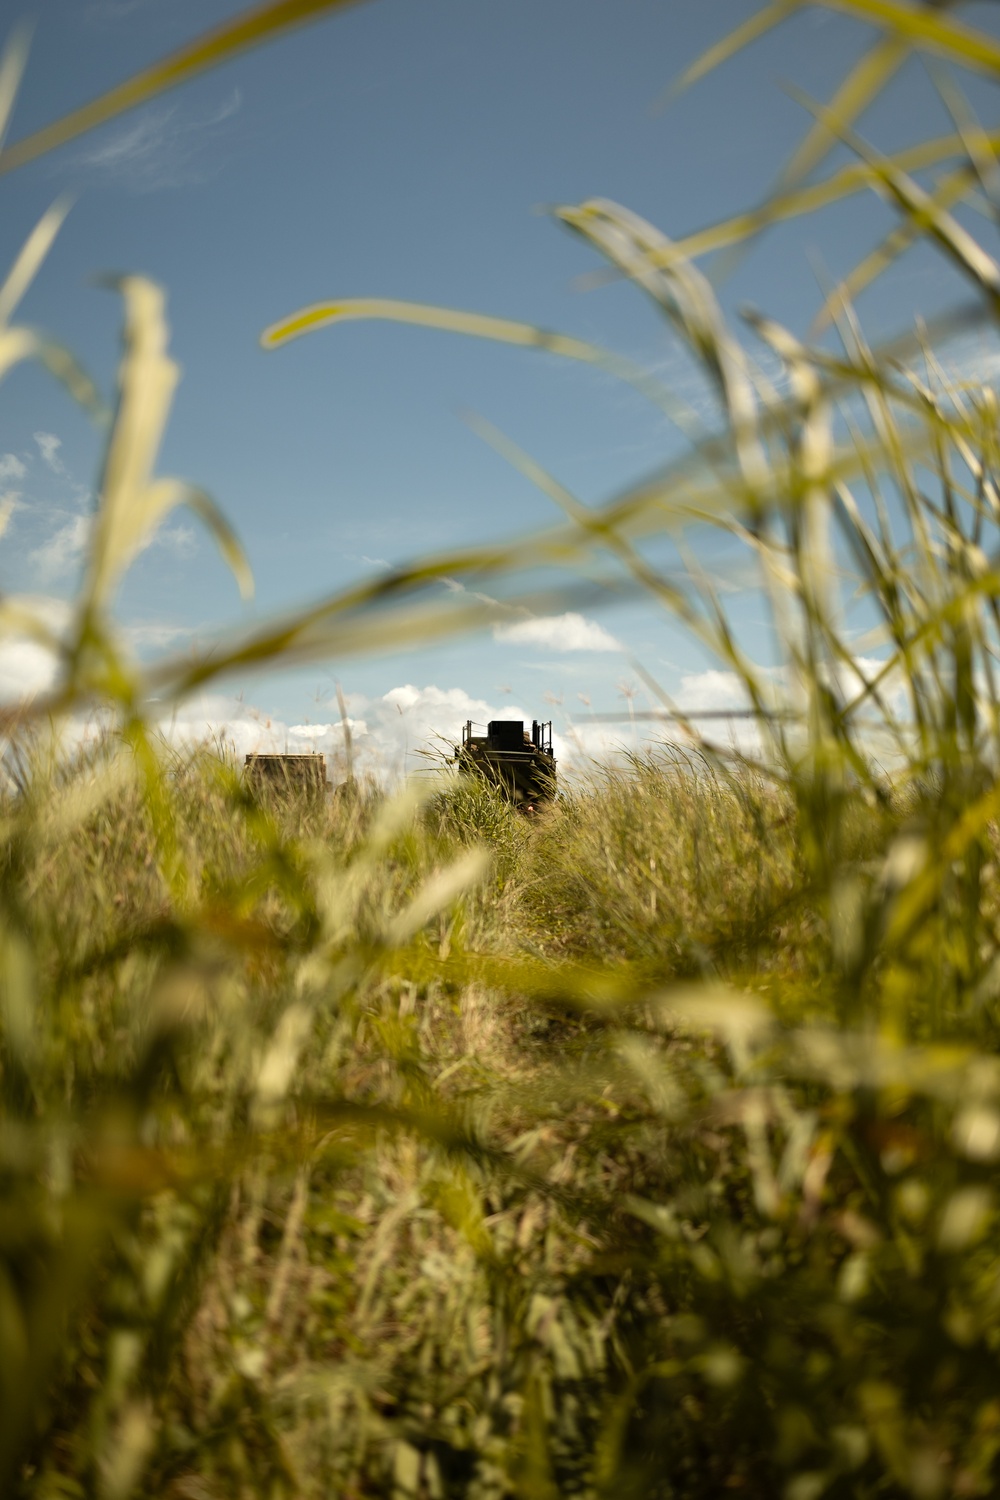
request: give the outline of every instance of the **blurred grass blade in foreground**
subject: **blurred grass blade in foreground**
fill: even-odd
[[[191,503],[215,536],[245,596],[253,587],[248,565],[236,538],[209,497],[177,480],[154,477],[153,471],[179,372],[167,353],[167,328],[162,290],[143,278],[129,276],[119,284],[126,310],[123,357],[120,368],[118,401],[99,486],[97,515],[68,658],[69,674],[66,690],[72,697],[95,689],[116,694],[115,674],[121,670],[107,636],[110,610],[119,581],[139,552],[147,545],[172,509],[182,503]]]
[[[628,384],[664,411],[690,436],[698,423],[671,391],[637,363],[583,340],[521,322],[430,305],[383,298],[360,298],[320,302],[301,309],[266,328],[259,338],[264,349],[276,348],[303,335],[344,321],[379,319],[435,329],[528,348],[593,365]]]

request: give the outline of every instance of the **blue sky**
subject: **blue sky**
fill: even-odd
[[[580,285],[599,262],[546,211],[596,195],[618,200],[677,237],[762,198],[808,124],[784,81],[825,100],[873,33],[846,18],[811,9],[660,110],[653,105],[692,58],[758,8],[747,0],[514,0],[491,6],[460,0],[370,0],[205,76],[2,180],[0,267],[9,264],[31,226],[58,193],[72,192],[76,203],[21,312],[77,352],[106,392],[113,388],[120,324],[115,295],[94,284],[102,272],[142,272],[165,286],[181,381],[159,467],[207,487],[240,532],[256,574],[256,602],[246,607],[198,522],[179,511],[134,568],[121,597],[121,617],[141,649],[154,652],[316,597],[418,553],[506,536],[553,519],[551,504],[462,421],[466,408],[484,415],[587,502],[606,498],[677,452],[677,441],[653,409],[600,374],[534,354],[387,323],[351,323],[264,353],[257,340],[264,327],[302,305],[330,297],[385,296],[445,304],[538,323],[603,343],[646,364],[696,403],[702,391],[666,328],[632,287]],[[334,680],[341,680],[360,736],[409,749],[481,711],[553,717],[562,728],[585,710],[621,708],[631,652],[685,702],[707,705],[727,689],[684,635],[647,605],[620,601],[566,618],[389,657],[345,660],[283,677],[235,681],[183,711],[193,733],[218,724],[243,748],[256,734],[335,750],[336,722]],[[60,601],[73,593],[102,440],[41,370],[22,365],[5,383],[0,428],[0,487],[19,496],[0,554],[0,586]],[[217,0],[48,0],[34,11],[31,55],[10,138],[48,123],[240,8]],[[832,276],[846,271],[889,227],[889,211],[869,197],[771,233],[720,290],[727,311],[750,302],[802,332],[817,305],[817,256]],[[870,336],[882,336],[950,303],[958,288],[930,253],[916,252],[859,307]],[[921,65],[912,61],[862,125],[884,150],[949,127]],[[36,652],[0,660],[0,687],[9,696],[45,680]],[[968,91],[986,124],[996,124],[993,95],[973,80]],[[761,630],[760,608],[748,594],[741,625],[752,644]],[[975,5],[969,19],[996,28],[996,7]]]

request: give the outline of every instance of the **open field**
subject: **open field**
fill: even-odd
[[[991,1493],[994,1453],[997,1214],[990,1181],[1000,1145],[993,1003],[898,1001],[931,934],[913,934],[907,953],[881,954],[853,997],[862,1029],[844,1027],[844,975],[827,898],[811,881],[793,802],[756,775],[714,775],[702,760],[667,752],[596,774],[534,824],[481,788],[455,783],[417,808],[362,787],[356,799],[254,805],[235,774],[208,755],[170,764],[180,885],[171,890],[159,867],[156,829],[120,751],[107,745],[43,809],[18,884],[41,1004],[8,1052],[6,1153],[8,1282],[3,1412],[32,1411],[37,1432],[16,1488],[26,1494],[300,1495],[712,1494],[827,1493]],[[857,806],[850,856],[877,886],[921,812]],[[104,790],[67,839],[60,806]],[[995,872],[985,870],[984,913],[995,906]]]

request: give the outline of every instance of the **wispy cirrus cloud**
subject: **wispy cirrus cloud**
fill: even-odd
[[[66,466],[57,454],[63,444],[63,439],[55,437],[54,432],[36,432],[33,436],[44,464],[51,468],[52,474],[66,475]]]
[[[195,529],[188,525],[179,523],[174,525],[160,528],[151,539],[149,545],[162,547],[181,557],[192,556],[197,549],[198,539]]]
[[[169,621],[149,621],[126,625],[122,630],[131,647],[141,654],[145,652],[162,650],[196,634],[196,627]]]
[[[67,576],[79,567],[86,551],[92,531],[93,520],[91,516],[78,514],[71,517],[62,524],[43,542],[29,552],[28,557],[40,582],[44,584],[51,584]]]
[[[6,483],[12,480],[19,480],[25,477],[27,470],[23,461],[13,453],[0,454],[0,484]]]
[[[69,576],[80,566],[87,551],[93,531],[94,516],[88,514],[75,514],[64,520],[48,538],[29,552],[28,557],[40,583],[47,585]],[[149,539],[143,550],[153,546],[162,548],[181,558],[192,556],[197,549],[198,539],[193,527],[181,524],[162,528]]]
[[[178,105],[148,109],[126,125],[102,134],[96,143],[75,157],[74,164],[88,176],[117,183],[137,192],[150,192],[179,187],[208,180],[219,168],[218,146],[224,135],[224,127],[240,110],[242,103],[240,89],[235,89],[209,114],[188,114]]]
[[[42,458],[48,468],[54,473],[62,477],[67,477],[68,472],[64,463],[59,455],[59,450],[62,445],[62,440],[55,434],[45,431],[36,431],[33,436]],[[24,470],[22,465],[22,475]]]
[[[13,454],[8,453],[0,455],[0,536],[5,532],[14,513],[23,508],[21,490],[13,487],[5,488],[10,480],[20,480],[27,473],[25,464]]]

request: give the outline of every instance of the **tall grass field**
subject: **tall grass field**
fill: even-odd
[[[108,430],[91,551],[69,626],[57,635],[29,597],[0,598],[0,633],[45,644],[61,667],[52,691],[2,710],[6,786],[0,798],[0,1495],[26,1500],[282,1500],[286,1497],[405,1500],[973,1497],[1000,1493],[1000,522],[998,400],[992,385],[956,374],[950,339],[1000,318],[1000,269],[992,257],[999,138],[963,102],[963,69],[1000,83],[1000,44],[947,2],[840,0],[832,8],[868,23],[869,49],[816,118],[770,200],[677,243],[621,205],[597,199],[556,212],[682,339],[713,389],[721,418],[704,432],[654,375],[580,339],[474,313],[392,301],[333,302],[294,312],[261,335],[269,347],[341,318],[392,318],[589,362],[640,391],[687,431],[686,453],[603,506],[587,507],[497,434],[487,434],[557,507],[558,525],[500,546],[436,555],[189,654],[137,665],[124,648],[114,603],[128,565],[176,504],[194,508],[245,588],[250,576],[237,538],[206,494],[158,471],[175,381],[163,291],[139,275],[122,277],[123,360],[110,408],[67,349],[16,321],[17,305],[61,226],[61,205],[34,227],[0,291],[0,370],[39,359]],[[648,686],[664,712],[663,743],[580,771],[537,819],[522,817],[490,787],[442,770],[395,789],[359,778],[327,800],[255,789],[212,747],[179,753],[158,728],[171,705],[225,674],[343,657],[489,624],[491,594],[549,613],[587,577],[640,592],[741,683],[749,716],[738,748]],[[895,228],[827,298],[814,332],[801,337],[759,315],[731,327],[701,262],[796,216],[868,192],[892,206]],[[251,45],[342,8],[332,0],[278,0],[240,15],[71,116],[0,150],[2,174]],[[965,280],[967,303],[879,348],[868,344],[853,299],[921,239]],[[928,60],[955,128],[884,157],[860,135],[860,116],[914,52]],[[704,557],[719,535],[743,551],[774,635],[774,660],[755,664]],[[688,85],[802,6],[778,0],[690,68]],[[16,35],[0,65],[0,138],[27,55]],[[659,568],[668,541],[687,570]],[[477,585],[445,596],[443,576]]]

